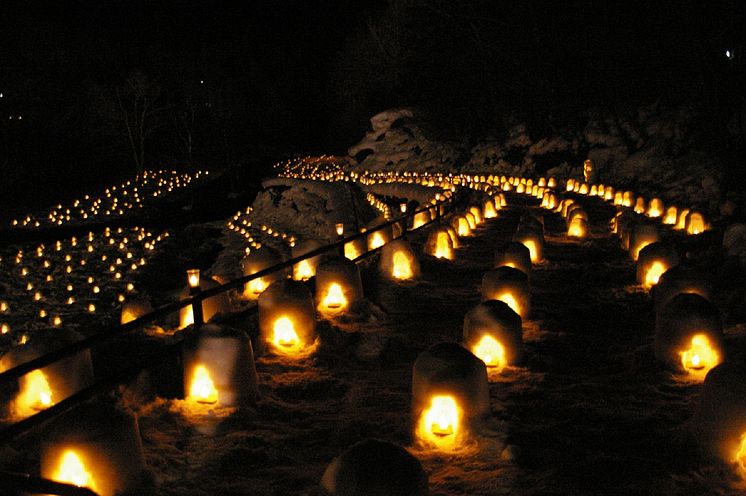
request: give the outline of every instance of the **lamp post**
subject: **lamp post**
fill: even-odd
[[[189,269],[187,272],[187,278],[189,289],[189,294],[194,297],[196,297],[201,293],[200,284],[200,273],[199,269]],[[202,300],[198,299],[192,303],[193,321],[195,328],[204,324]]]

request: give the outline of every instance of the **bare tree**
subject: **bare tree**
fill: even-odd
[[[143,73],[137,70],[124,83],[116,88],[115,94],[127,135],[135,165],[138,173],[142,173],[145,169],[145,157],[147,137],[161,125],[161,116],[169,107],[162,102],[161,93],[161,88]]]

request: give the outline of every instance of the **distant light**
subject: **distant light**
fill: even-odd
[[[725,53],[726,58],[731,59],[731,61],[734,57],[734,52],[733,52],[730,50],[726,50]]]
[[[204,84],[204,80],[200,80],[200,84]]]

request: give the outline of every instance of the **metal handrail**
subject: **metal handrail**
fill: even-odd
[[[320,247],[297,257],[279,263],[250,275],[240,277],[218,286],[202,291],[192,296],[162,306],[155,310],[132,321],[101,332],[49,353],[23,363],[0,374],[0,384],[18,379],[32,370],[38,369],[113,338],[129,333],[160,318],[175,312],[183,308],[197,303],[201,304],[204,300],[232,289],[240,287],[252,280],[260,278],[290,267],[302,261],[319,255],[334,249],[339,249],[349,242],[365,237],[372,233],[409,219],[419,213],[430,210],[434,207],[440,210],[441,205],[452,202],[454,197],[449,197],[378,225],[368,230],[341,239],[331,244]],[[420,228],[430,224],[430,222],[420,227]]]

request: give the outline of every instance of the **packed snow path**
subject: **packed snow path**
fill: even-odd
[[[637,494],[731,494],[720,468],[703,467],[680,428],[692,414],[700,385],[680,382],[652,361],[653,301],[634,284],[634,265],[607,232],[613,208],[591,201],[587,202],[593,231],[588,241],[568,241],[564,221],[556,214],[534,209],[545,218],[547,245],[544,262],[534,267],[531,276],[533,311],[530,319],[524,319],[525,360],[522,366],[508,369],[490,383],[492,418],[476,445],[454,454],[411,448],[429,474],[432,495]],[[161,400],[142,411],[140,421],[148,464],[154,474],[157,495],[205,494],[321,495],[318,482],[327,464],[347,447],[364,438],[373,437],[411,447],[411,366],[417,354],[436,342],[461,340],[464,314],[480,301],[479,288],[483,274],[492,267],[495,249],[511,239],[524,208],[513,204],[495,219],[485,222],[458,250],[453,262],[421,256],[423,277],[417,283],[400,285],[380,279],[373,267],[362,273],[367,296],[379,308],[367,324],[339,323],[341,330],[322,323],[320,333],[329,346],[321,348],[315,358],[300,361],[267,356],[257,359],[261,399],[256,408],[236,414],[218,427],[214,435],[200,434],[179,402]],[[412,242],[421,249],[422,235],[412,235]]]

